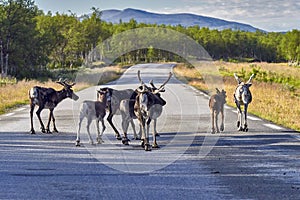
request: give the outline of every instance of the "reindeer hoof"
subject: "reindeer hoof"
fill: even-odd
[[[159,133],[155,133],[156,138],[157,137],[160,137],[160,134]]]
[[[119,135],[115,135],[115,138],[118,140],[122,140],[122,137]]]
[[[248,128],[244,128],[243,132],[244,130],[244,132],[248,132]]]
[[[141,147],[143,147],[144,149],[145,144],[143,140],[141,140]]]
[[[56,128],[54,129],[53,130],[52,132],[58,133],[59,132]]]
[[[97,138],[97,144],[101,144],[105,142],[101,139],[103,138]]]
[[[34,130],[32,130],[28,133],[32,134],[36,134]]]
[[[151,151],[150,145],[149,144],[145,144],[144,146],[144,150],[147,151]]]
[[[81,145],[80,146],[80,141],[78,140],[76,140],[75,145],[76,147],[80,147]]]
[[[224,130],[224,126],[221,126],[220,129],[221,132],[225,131]]]
[[[152,148],[160,148],[156,143],[154,144],[152,144]]]
[[[130,141],[128,138],[124,137],[122,139],[122,143],[125,145],[129,145],[128,141]]]
[[[41,126],[41,131],[42,133],[46,133],[46,129],[42,127]]]

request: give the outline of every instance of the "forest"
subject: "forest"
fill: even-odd
[[[108,38],[116,34],[132,29],[148,27],[156,27],[172,29],[190,37],[202,46],[210,55],[215,60],[235,61],[258,62],[287,62],[296,66],[300,65],[300,30],[292,30],[284,33],[272,32],[255,32],[233,31],[229,29],[223,30],[212,30],[198,26],[184,27],[180,25],[174,26],[138,23],[133,19],[126,23],[121,21],[117,24],[109,23],[101,20],[101,10],[97,8],[91,8],[91,15],[79,16],[71,12],[62,14],[58,13],[46,13],[38,8],[32,0],[2,0],[0,3],[0,68],[2,77],[14,77],[18,79],[30,78],[37,78],[37,76],[47,76],[50,70],[57,69],[76,69],[84,64],[92,50]],[[149,46],[148,48],[140,49],[125,53],[113,62],[127,64],[146,62],[175,61],[183,62],[182,58],[167,51]],[[121,48],[119,44],[114,44],[113,48]]]

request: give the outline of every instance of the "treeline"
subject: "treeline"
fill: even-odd
[[[19,78],[33,78],[42,74],[40,73],[47,73],[48,69],[71,68],[75,68],[82,65],[88,57],[89,53],[98,45],[113,35],[136,28],[153,27],[169,28],[189,36],[205,48],[213,59],[220,59],[229,60],[233,59],[253,61],[280,62],[290,62],[299,64],[300,58],[300,30],[295,30],[285,33],[271,33],[257,32],[253,33],[249,32],[226,30],[221,31],[204,28],[197,26],[190,27],[161,25],[137,23],[134,19],[127,23],[121,22],[117,24],[108,23],[101,20],[101,10],[92,7],[92,14],[88,16],[79,17],[74,13],[60,14],[45,13],[37,8],[33,0],[2,0],[0,6],[0,59],[1,75],[6,76],[10,75]],[[143,62],[170,61],[180,61],[180,57],[170,52],[150,47],[127,52],[114,62],[132,63]],[[122,45],[114,45],[115,49]]]

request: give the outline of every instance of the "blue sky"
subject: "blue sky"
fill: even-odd
[[[287,0],[283,1],[273,0],[210,0],[206,0],[35,0],[36,5],[45,12],[50,11],[53,13],[66,13],[70,10],[78,15],[90,13],[93,6],[101,10],[110,9],[118,9],[133,8],[160,13],[191,13],[234,21],[250,24],[258,28],[269,31],[288,31],[294,29],[300,30],[300,0]]]

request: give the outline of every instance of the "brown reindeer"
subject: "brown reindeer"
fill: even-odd
[[[167,79],[159,88],[154,91],[153,92],[152,88],[145,85],[140,76],[140,71],[138,71],[138,78],[141,84],[141,86],[136,89],[136,93],[137,93],[134,104],[133,108],[134,114],[137,118],[139,122],[142,131],[142,146],[144,147],[145,151],[149,151],[151,150],[149,142],[149,132],[150,124],[152,119],[155,119],[160,115],[162,108],[166,103],[166,102],[159,94],[158,96],[159,92],[160,92],[164,91],[164,87],[169,81],[173,73],[169,73],[169,75]],[[157,136],[155,132],[153,132],[153,143],[152,147],[154,148],[158,148],[159,146],[157,144],[156,140],[156,136]]]
[[[224,105],[226,102],[226,91],[222,90],[221,92],[217,87],[216,90],[217,93],[211,96],[209,100],[209,106],[211,113],[212,131],[211,131],[213,134],[217,132],[218,134],[220,131],[224,131]],[[218,123],[218,116],[220,112],[221,114],[221,123],[220,128],[219,130]]]
[[[55,124],[55,119],[53,113],[54,108],[63,100],[67,98],[70,98],[76,101],[80,98],[73,92],[72,87],[76,84],[74,83],[70,84],[66,83],[66,79],[65,81],[59,80],[57,83],[63,86],[63,90],[57,91],[52,88],[46,88],[38,86],[35,86],[29,90],[30,106],[30,112],[31,128],[30,133],[35,135],[35,131],[33,127],[33,112],[36,105],[39,107],[36,113],[38,117],[41,127],[41,131],[44,133],[51,133],[50,128],[50,123],[52,118],[53,126],[53,132],[58,132],[58,131]],[[46,129],[45,128],[43,122],[42,122],[40,114],[43,109],[49,109],[50,113],[49,112],[49,117]]]

